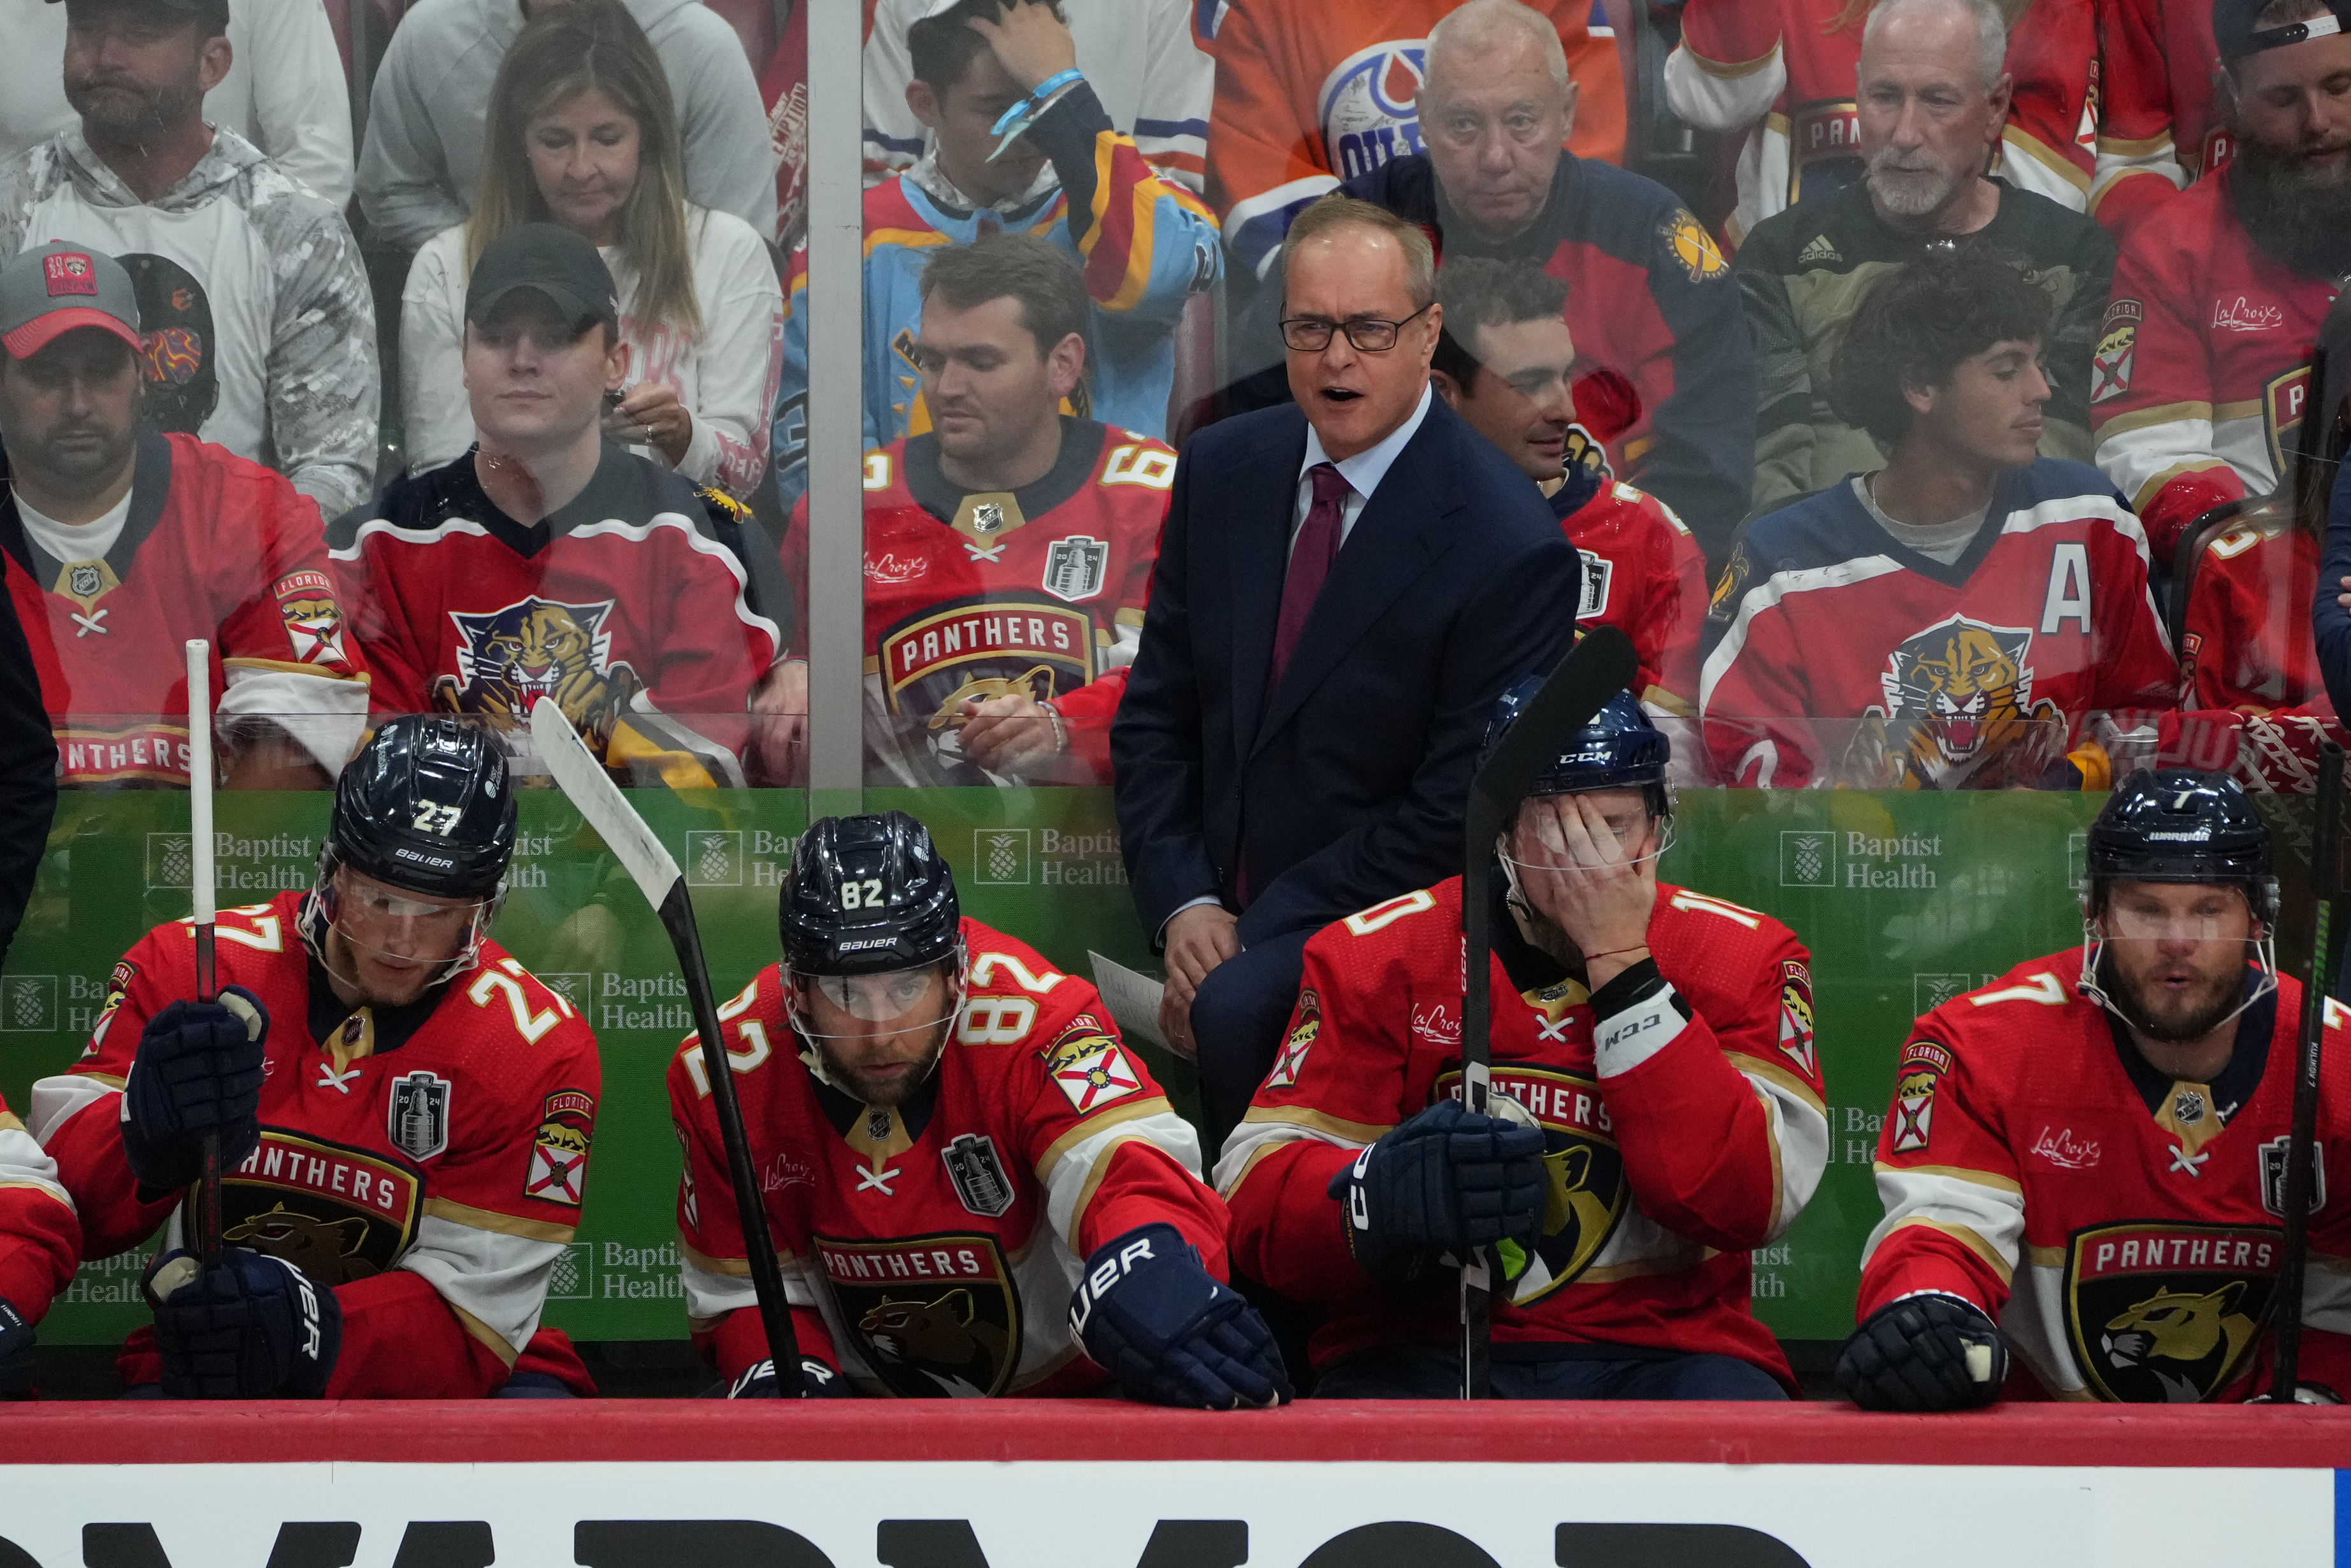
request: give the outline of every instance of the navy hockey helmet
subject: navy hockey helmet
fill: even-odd
[[[920,821],[894,810],[885,814],[825,818],[813,824],[797,845],[780,899],[779,922],[785,966],[798,976],[848,976],[884,972],[958,959],[962,950],[959,904],[951,871]]]
[[[1525,792],[1530,797],[1635,787],[1643,790],[1651,813],[1663,818],[1672,810],[1665,780],[1672,749],[1667,737],[1654,725],[1629,691],[1613,695],[1589,723],[1571,736],[1539,768]],[[1480,752],[1481,761],[1494,750],[1542,686],[1542,676],[1529,674],[1519,679],[1498,699]]]
[[[325,852],[333,861],[398,889],[434,897],[491,900],[499,894],[517,840],[518,808],[504,754],[479,727],[445,716],[402,716],[385,722],[343,770],[338,781]]]
[[[2088,833],[2086,867],[2092,913],[2102,907],[2110,884],[2116,880],[2198,883],[2232,883],[2243,886],[2252,911],[2266,924],[2274,923],[2275,904],[2268,830],[2244,789],[2225,775],[2182,768],[2134,773],[2116,786]]]

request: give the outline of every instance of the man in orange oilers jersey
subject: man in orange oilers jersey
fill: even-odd
[[[2085,946],[2020,965],[1990,987],[1949,1000],[1918,1020],[1903,1048],[1878,1152],[1877,1186],[1886,1211],[1865,1251],[1856,1330],[1837,1360],[1838,1381],[1865,1407],[1923,1411],[1980,1405],[2001,1396],[2166,1403],[2241,1400],[2267,1389],[2265,1329],[2274,1313],[2302,987],[2276,972],[2272,940],[2277,903],[2264,822],[2239,785],[2214,774],[2171,769],[2134,774],[2111,798],[2090,831]],[[2341,1187],[2351,1134],[2337,1009],[2329,1003],[2318,1118],[2311,1263],[2301,1302],[2303,1396],[2332,1402],[2351,1385],[2351,1239]]]
[[[1224,1207],[1196,1176],[1197,1141],[1119,1037],[1094,989],[1014,940],[961,915],[951,873],[919,822],[896,813],[820,820],[799,841],[780,901],[784,963],[768,967],[718,1014],[785,1279],[801,1363],[779,1383],[748,1278],[737,1205],[697,1040],[688,1039],[668,1072],[673,1113],[686,1155],[678,1205],[684,1288],[695,1336],[738,1396],[863,1394],[920,1397],[1085,1393],[1110,1382],[1132,1398],[1207,1408],[1270,1405],[1289,1394],[1280,1361],[1257,1312],[1225,1283]]]
[[[1793,1379],[1771,1335],[1750,1312],[1750,1253],[1792,1226],[1819,1181],[1829,1148],[1805,948],[1771,917],[1656,881],[1653,863],[1669,831],[1666,739],[1623,693],[1542,768],[1499,842],[1492,941],[1493,1115],[1460,1107],[1461,879],[1452,879],[1353,915],[1311,938],[1292,1023],[1274,1066],[1219,1159],[1216,1177],[1232,1209],[1235,1268],[1328,1312],[1311,1345],[1323,1397],[1451,1397],[1461,1382],[1450,1252],[1499,1242],[1512,1288],[1496,1291],[1493,1386],[1504,1398],[1782,1398]],[[1530,678],[1500,700],[1489,749],[1536,689]]]
[[[513,1369],[584,1385],[567,1344],[538,1325],[550,1274],[580,1218],[601,1077],[590,1027],[486,935],[501,897],[517,825],[512,782],[495,739],[455,718],[409,716],[388,721],[342,773],[316,885],[219,915],[216,1003],[186,1000],[195,961],[189,921],[156,927],[117,964],[107,1006],[82,1058],[68,1073],[35,1083],[30,1118],[84,1220],[89,1256],[106,1258],[166,1231],[146,1288],[156,1322],[134,1333],[120,1362],[127,1384],[173,1397],[477,1397],[504,1390]],[[224,1167],[220,1261],[198,1268],[183,1205],[206,1131],[217,1134]]]

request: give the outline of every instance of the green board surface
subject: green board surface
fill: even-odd
[[[1812,950],[1819,1051],[1829,1091],[1831,1159],[1819,1191],[1790,1236],[1757,1257],[1757,1312],[1783,1338],[1833,1339],[1849,1328],[1859,1252],[1879,1213],[1870,1169],[1898,1045],[1916,1014],[2028,958],[2079,942],[2083,836],[2101,800],[2079,795],[1708,791],[1685,792],[1666,878],[1785,919]],[[584,1224],[556,1277],[548,1318],[583,1341],[675,1338],[685,1333],[673,1222],[678,1147],[668,1122],[664,1071],[692,1021],[666,936],[616,862],[558,793],[523,796],[522,841],[496,936],[536,973],[570,996],[597,1028],[605,1082]],[[37,893],[0,982],[0,1090],[21,1113],[31,1081],[68,1067],[87,1040],[114,959],[151,925],[188,913],[188,800],[183,794],[65,794]],[[904,809],[925,820],[955,868],[967,914],[1029,942],[1066,971],[1084,975],[1088,948],[1143,967],[1151,962],[1126,886],[1110,792],[1103,789],[867,791],[866,810]],[[637,792],[634,801],[687,873],[717,991],[732,995],[776,956],[776,892],[807,810],[796,791]],[[327,815],[326,795],[225,794],[216,803],[222,904],[255,903],[310,882]],[[135,1255],[90,1262],[41,1329],[50,1343],[111,1343],[142,1320]],[[1189,1071],[1146,1051],[1181,1104],[1190,1102]]]

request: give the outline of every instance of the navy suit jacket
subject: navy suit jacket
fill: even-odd
[[[1495,697],[1521,673],[1550,670],[1572,637],[1580,559],[1531,481],[1435,398],[1423,423],[1363,508],[1332,569],[1278,690],[1266,692],[1308,423],[1295,404],[1263,410],[1209,425],[1186,444],[1176,477],[1137,657],[1111,735],[1124,860],[1145,928],[1155,934],[1178,907],[1206,895],[1238,910],[1244,945],[1325,924],[1460,871],[1465,793]],[[1240,904],[1238,870],[1247,863],[1249,902]]]

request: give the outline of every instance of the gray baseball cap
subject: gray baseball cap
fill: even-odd
[[[127,270],[112,256],[77,243],[54,241],[10,259],[0,270],[0,344],[16,361],[30,358],[64,333],[82,327],[109,331],[136,350],[143,348],[134,286]]]

